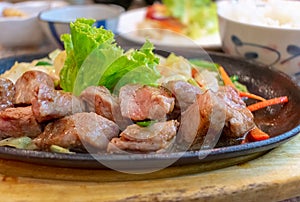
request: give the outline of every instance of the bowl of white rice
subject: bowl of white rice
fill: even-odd
[[[218,15],[220,36],[222,41],[222,47],[223,51],[229,54],[242,57],[248,60],[265,64],[270,67],[276,68],[295,78],[300,84],[300,9],[300,1],[284,0],[233,0],[229,1],[218,1]]]

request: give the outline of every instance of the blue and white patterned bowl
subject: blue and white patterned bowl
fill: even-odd
[[[91,18],[96,20],[95,26],[99,27],[102,26],[106,29],[112,30],[115,34],[118,26],[119,16],[124,12],[124,8],[120,6],[115,5],[95,4],[91,4],[89,5],[72,5],[61,8],[47,10],[40,13],[38,18],[44,31],[51,41],[57,45],[57,47],[63,49],[63,44],[60,38],[61,34],[68,33],[70,32],[70,22],[74,22],[78,18]]]
[[[273,67],[297,79],[297,82],[300,83],[300,28],[275,27],[275,26],[248,24],[228,17],[228,12],[230,12],[230,7],[235,5],[230,1],[221,1],[218,5],[218,14],[220,35],[222,43],[222,47],[223,51],[231,55],[239,56],[249,60],[265,64],[271,67]],[[300,7],[300,2],[293,2],[299,4]],[[257,14],[254,12],[253,16]]]

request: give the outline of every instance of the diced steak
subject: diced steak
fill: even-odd
[[[44,132],[39,135],[38,137],[33,140],[38,147],[43,150],[49,150],[51,145],[55,145],[70,149],[79,150],[93,150],[94,152],[106,150],[108,142],[114,137],[117,137],[119,133],[119,129],[117,125],[113,122],[97,114],[92,112],[88,113],[87,112],[83,112],[64,117],[48,124],[45,128]]]
[[[35,95],[35,89],[40,86],[39,85],[43,84],[47,86],[48,88],[53,89],[54,89],[54,83],[52,79],[48,74],[41,71],[33,70],[25,72],[20,78],[18,78],[15,84],[16,94],[15,92],[14,103],[17,104],[31,104],[32,99]]]
[[[197,100],[196,99],[197,94],[203,93],[199,87],[194,86],[191,84],[185,81],[181,80],[172,80],[165,83],[163,83],[162,86],[168,89],[174,95],[176,100],[175,107],[181,109],[182,113],[184,111]]]
[[[140,152],[144,153],[153,152],[163,152],[167,150],[172,147],[176,136],[177,130],[179,123],[174,120],[163,122],[158,122],[151,125],[147,127],[143,127],[135,124],[129,126],[121,133],[119,138],[113,138],[106,149],[110,153],[118,153],[131,152],[129,151],[136,152]]]
[[[177,141],[178,145],[182,145],[186,147],[190,144],[191,149],[200,147],[206,140],[205,144],[218,143],[216,142],[219,138],[219,135],[223,128],[224,135],[230,138],[239,138],[241,137],[255,126],[252,113],[247,109],[246,105],[235,90],[231,87],[225,87],[220,87],[219,91],[215,93],[209,90],[202,94],[197,95],[197,101],[192,105],[182,114],[181,121],[181,126],[179,130]]]
[[[91,86],[87,88],[80,94],[80,98],[85,102],[87,107],[87,111],[92,112],[94,112],[108,119],[113,121],[119,125],[121,129],[125,129],[131,122],[131,120],[127,118],[122,116],[118,99],[117,97],[113,96],[107,88],[103,86]]]
[[[206,136],[209,131],[209,142],[206,144],[212,144],[216,139],[222,130],[224,126],[226,106],[224,104],[214,92],[207,90],[205,93],[197,95],[197,99],[186,111],[182,113],[180,126],[176,142],[181,149],[197,149],[201,147],[204,141]]]
[[[45,85],[41,84],[36,90],[35,96],[32,100],[32,107],[33,113],[37,120],[40,122],[46,121],[63,117],[69,115],[85,111],[85,106],[82,100],[70,93],[56,90],[52,89]]]
[[[226,121],[224,131],[225,135],[229,137],[238,138],[240,137],[255,127],[254,118],[252,112],[248,110],[248,109],[245,103],[240,97],[237,91],[231,87],[229,86],[223,86],[225,87],[220,87],[218,92],[217,94],[226,105]]]
[[[175,102],[175,99],[168,90],[162,87],[158,88],[144,85],[134,84],[131,84],[121,87],[119,95],[121,111],[122,115],[136,121],[141,120],[149,119],[164,120],[167,114],[173,110]]]
[[[30,105],[26,107],[8,108],[2,111],[0,111],[0,138],[13,137],[23,137],[21,136],[35,137],[39,135],[42,131],[42,126],[38,123],[33,115],[32,110]]]
[[[6,108],[13,107],[13,101],[15,93],[15,88],[14,84],[11,80],[4,78],[0,78],[0,111]]]

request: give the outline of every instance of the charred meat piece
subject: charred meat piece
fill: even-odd
[[[197,149],[201,147],[206,137],[209,138],[205,144],[213,144],[213,141],[218,141],[218,136],[222,130],[224,126],[226,107],[216,94],[210,90],[207,90],[205,93],[197,95],[197,99],[186,111],[182,113],[181,119],[181,123],[176,141],[180,148],[185,150],[190,148],[191,149]]]
[[[91,86],[82,91],[82,92],[80,96],[81,99],[85,102],[87,107],[87,111],[92,112],[94,112],[108,119],[113,121],[119,125],[121,129],[124,129],[130,124],[131,120],[122,116],[120,109],[120,106],[117,97],[113,96],[107,88],[103,86]]]
[[[41,84],[36,90],[35,96],[32,100],[32,107],[33,113],[36,118],[39,122],[42,122],[63,117],[69,115],[85,111],[85,106],[82,100],[75,96],[70,93],[65,92],[52,89],[45,85]]]
[[[26,107],[8,108],[3,111],[0,111],[0,138],[13,137],[19,137],[23,136],[34,137],[38,136],[42,131],[42,126],[38,123],[33,115],[32,110],[30,105]]]
[[[237,91],[231,87],[229,86],[224,86],[219,88],[219,90],[217,94],[225,104],[226,106],[226,121],[224,130],[224,134],[229,137],[235,138],[239,138],[240,137],[255,127],[254,118],[252,113],[248,109],[245,103],[240,97]]]
[[[33,71],[28,71],[24,73],[21,77],[16,80],[15,86],[16,92],[14,98],[14,103],[17,104],[31,104],[32,99],[35,95],[35,89],[40,86],[39,85],[43,84],[47,86],[48,88],[53,89],[54,89],[54,84],[53,80],[48,74],[41,71],[31,70]]]
[[[137,152],[145,153],[152,152],[164,152],[172,147],[176,136],[177,130],[179,123],[174,120],[163,122],[158,122],[151,125],[147,127],[143,127],[135,124],[129,126],[121,133],[119,138],[113,138],[107,148],[107,152],[112,153]]]
[[[107,145],[112,138],[118,136],[119,130],[118,126],[113,122],[97,114],[92,112],[88,113],[87,112],[83,112],[64,117],[48,124],[45,128],[44,132],[39,135],[38,137],[33,140],[34,142],[40,149],[48,151],[51,145],[55,145],[70,149],[86,151],[85,150],[96,152],[106,150]]]
[[[149,119],[164,120],[167,114],[173,110],[175,102],[175,99],[168,90],[162,87],[157,88],[149,86],[136,84],[126,85],[121,88],[119,96],[120,102],[121,111],[122,115],[136,121]]]
[[[11,80],[4,78],[0,78],[0,111],[6,108],[13,107],[13,101],[15,93],[15,88],[14,84]]]
[[[80,98],[85,102],[87,106],[87,110],[91,112],[94,112],[110,120],[114,120],[114,114],[113,112],[116,105],[117,105],[116,98],[112,96],[110,92],[106,87],[102,86],[91,86],[87,88],[80,94]]]
[[[181,118],[181,126],[179,130],[177,141],[178,144],[187,147],[186,145],[190,145],[191,148],[200,148],[200,146],[212,145],[216,145],[220,134],[223,128],[224,135],[230,138],[240,138],[255,126],[252,113],[247,109],[246,105],[235,90],[231,87],[221,87],[218,92],[215,93],[209,90],[204,93],[197,96],[197,101],[184,112]]]
[[[196,101],[196,96],[202,92],[200,88],[192,85],[189,83],[185,81],[179,80],[172,80],[165,83],[163,83],[162,86],[168,89],[174,95],[176,100],[175,107],[181,109],[182,113],[184,111],[191,105]]]

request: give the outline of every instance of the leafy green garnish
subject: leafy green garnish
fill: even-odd
[[[61,39],[64,43],[64,45],[67,55],[65,63],[60,73],[60,85],[64,91],[73,92],[74,84],[79,70],[84,61],[94,49],[105,43],[113,44],[114,38],[114,34],[110,31],[106,30],[102,28],[97,28],[93,26],[96,20],[90,19],[80,18],[73,22],[70,23],[70,34],[62,34]],[[110,46],[116,46],[115,44]],[[93,70],[97,72],[97,69]]]
[[[52,66],[52,64],[48,62],[44,61],[40,61],[38,62],[37,62],[35,66]]]
[[[239,79],[237,75],[234,75],[230,77],[231,80],[237,89],[242,92],[248,92],[248,91],[247,87],[239,82],[238,79]]]
[[[153,124],[159,122],[156,120],[149,120],[147,121],[142,121],[136,122],[136,124],[142,127],[147,127]]]
[[[211,62],[199,59],[189,59],[190,63],[200,68],[206,69],[210,71],[217,72],[218,72],[218,68],[220,65],[216,63]]]
[[[77,95],[88,86],[93,86],[101,85],[105,86],[111,91],[113,91],[116,85],[119,87],[128,83],[140,83],[145,84],[150,83],[154,83],[160,76],[155,67],[159,62],[159,58],[154,55],[153,50],[154,49],[153,44],[148,41],[144,44],[140,50],[135,50],[126,52],[114,42],[114,35],[111,31],[100,28],[93,27],[94,20],[81,18],[70,24],[70,34],[65,34],[60,38],[63,40],[67,55],[66,61],[60,74],[61,86],[64,91],[72,92]]]

